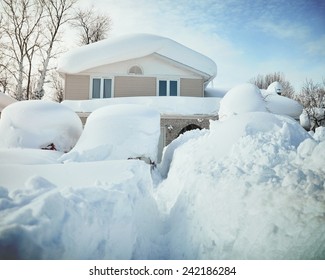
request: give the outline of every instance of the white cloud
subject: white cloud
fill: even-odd
[[[301,40],[306,39],[307,35],[308,37],[309,30],[306,26],[289,22],[290,21],[279,21],[277,22],[262,18],[255,22],[255,27],[268,34],[277,38],[284,39],[297,39]]]
[[[307,53],[312,55],[321,56],[325,57],[325,35],[324,35],[317,39],[318,40],[311,41],[305,44],[306,50],[307,48]]]

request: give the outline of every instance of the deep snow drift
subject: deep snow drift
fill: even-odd
[[[151,171],[151,166],[139,160],[114,160],[99,153],[92,153],[92,158],[83,157],[83,152],[78,153],[78,157],[70,157],[71,161],[75,158],[98,161],[56,163],[73,153],[64,155],[60,152],[26,149],[6,149],[0,150],[0,258],[73,259],[325,259],[325,128],[318,128],[314,134],[309,134],[293,119],[267,112],[265,102],[253,87],[244,85],[246,95],[237,94],[243,86],[229,92],[238,98],[226,97],[222,110],[227,113],[222,121],[212,121],[210,130],[196,130],[185,133],[165,148],[161,164]],[[127,121],[117,127],[106,126],[108,110],[94,112],[94,130],[85,131],[75,147],[81,151],[92,146],[96,150],[102,138],[109,137],[101,129],[115,130],[118,135],[126,135],[130,128],[126,123],[134,124],[125,110],[123,114]],[[146,127],[129,132],[150,132],[149,137],[155,134],[155,110],[139,119]],[[133,146],[143,144],[141,138],[134,137]],[[242,104],[244,108],[238,108],[238,104]],[[22,156],[16,156],[21,150]]]
[[[212,122],[210,132],[187,141],[175,151],[167,179],[158,186],[156,197],[161,209],[168,218],[169,237],[171,252],[170,259],[304,259],[325,258],[325,195],[324,191],[325,165],[325,142],[316,142],[296,123],[289,119],[262,112],[253,112],[238,116],[234,116],[223,122]]]

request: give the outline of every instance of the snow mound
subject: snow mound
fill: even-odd
[[[168,217],[168,234],[171,259],[325,259],[325,195],[324,186],[325,169],[324,142],[316,143],[300,125],[291,119],[263,112],[254,112],[231,117],[225,121],[215,121],[211,123],[211,132],[185,143],[175,150],[167,179],[157,188],[156,194],[159,207]]]
[[[74,148],[68,153],[62,156],[61,160],[65,162],[74,161],[86,161],[113,160],[135,158],[146,158],[155,161],[157,160],[159,136],[160,136],[160,115],[157,111],[147,107],[139,105],[134,105],[127,104],[123,105],[116,105],[103,107],[91,113],[87,120],[84,130],[79,140]]]
[[[267,91],[268,92],[272,94],[281,95],[283,91],[283,88],[280,82],[276,81],[272,83],[268,86]]]
[[[179,147],[187,142],[202,136],[206,134],[209,131],[205,129],[194,129],[196,130],[191,130],[184,133],[179,136],[168,145],[168,146],[164,147],[162,160],[158,166],[160,173],[163,178],[167,177],[170,166],[173,160],[173,156],[175,151]]]
[[[142,57],[155,53],[200,71],[210,76],[207,80],[212,80],[216,75],[217,71],[217,67],[214,61],[209,58],[170,39],[152,34],[131,34],[107,39],[85,46],[80,47],[65,54],[60,58],[58,69],[60,73],[75,74],[99,66]]]
[[[159,243],[160,221],[156,205],[151,193],[151,185],[150,166],[140,161],[107,162],[100,163],[100,167],[105,170],[106,180],[96,181],[98,163],[94,164],[87,163],[87,175],[78,171],[77,165],[72,176],[85,178],[84,184],[72,187],[62,179],[57,178],[57,185],[43,177],[38,176],[30,177],[24,188],[9,193],[5,188],[0,187],[0,259],[148,259],[159,256],[159,248],[164,248]],[[53,173],[60,170],[62,165],[52,165]],[[95,181],[91,184],[89,183],[91,178]],[[79,168],[85,163],[78,163]]]
[[[303,111],[303,106],[298,102],[294,100],[284,96],[279,95],[278,92],[282,93],[282,87],[280,83],[278,82],[274,82],[269,86],[267,90],[261,90],[262,96],[263,96],[266,103],[267,110],[275,114],[286,115],[298,120]]]
[[[36,149],[47,148],[54,148],[59,151],[65,152],[71,150],[77,141],[82,131],[82,124],[80,119],[77,114],[70,109],[58,103],[46,101],[35,100],[31,101],[26,101],[16,102],[6,107],[1,114],[0,125],[0,148],[32,148]]]
[[[315,132],[313,136],[313,138],[317,141],[325,141],[325,127],[321,126],[322,127],[317,127],[315,130]]]
[[[62,155],[62,152],[44,150],[34,149],[27,149],[14,148],[10,149],[0,149],[0,164],[20,164],[24,165],[43,164],[55,164]],[[13,174],[10,175],[14,176]]]
[[[224,120],[233,115],[242,114],[242,113],[258,111],[265,112],[266,110],[266,105],[262,97],[261,92],[258,87],[249,83],[245,83],[247,84],[242,84],[235,87],[229,90],[224,97],[220,102],[219,117],[220,120]]]

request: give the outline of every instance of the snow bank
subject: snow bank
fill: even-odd
[[[157,201],[168,218],[170,258],[175,259],[325,259],[325,225],[324,221],[325,205],[324,179],[325,175],[325,142],[316,143],[300,125],[290,119],[263,112],[253,112],[231,117],[222,122],[218,121],[211,122],[211,132],[187,142],[175,150],[172,163],[167,178],[157,189]]]
[[[282,92],[282,87],[280,83],[278,82],[271,83],[267,90],[261,90],[262,96],[263,96],[266,103],[267,110],[275,114],[286,115],[298,120],[303,111],[303,106],[298,102],[294,100],[278,94]]]
[[[69,165],[52,165],[51,170],[56,176],[54,184],[43,171],[44,177],[37,176],[29,178],[24,187],[12,192],[0,186],[0,259],[144,259],[148,259],[159,256],[159,250],[164,247],[159,243],[160,221],[156,205],[151,194],[151,187],[150,166],[138,160],[124,161],[93,163],[81,163]],[[79,181],[77,185],[72,185],[62,177],[62,166],[68,167],[72,173],[68,175]],[[99,173],[101,178],[96,178]]]
[[[18,147],[25,148],[37,148],[35,149],[46,148],[53,143],[57,151],[68,151],[74,146],[80,135],[82,130],[82,124],[78,115],[68,108],[58,103],[35,100],[33,101],[23,101],[14,103],[5,108],[1,114],[0,125],[0,148],[14,148]]]
[[[270,93],[270,94],[277,95],[281,95],[283,91],[283,88],[281,84],[279,83],[281,82],[276,81],[272,83],[268,86],[268,87],[266,91]]]
[[[252,84],[247,83],[245,84],[239,85],[235,87],[228,91],[220,103],[219,116],[219,120],[224,120],[233,115],[242,114],[242,113],[258,111],[265,112],[266,110],[266,105],[261,95],[260,90],[256,86]]]
[[[80,47],[69,52],[62,56],[59,62],[58,71],[62,73],[75,74],[99,66],[142,57],[155,53],[200,71],[210,76],[208,80],[212,80],[216,75],[217,71],[217,67],[214,61],[209,58],[170,39],[156,35],[146,34],[132,34],[103,40],[89,45]]]
[[[70,108],[76,112],[92,112],[102,107],[110,105],[127,104],[143,105],[156,110],[163,115],[200,115],[204,114],[211,115],[216,115],[219,109],[220,98],[209,98],[187,97],[160,97],[157,96],[153,97],[129,97],[117,98],[103,99],[81,100],[78,101],[74,100],[66,100],[61,103]]]
[[[157,160],[159,136],[160,136],[160,116],[159,112],[141,105],[119,105],[103,107],[93,112],[88,118],[83,132],[75,147],[68,153],[62,156],[61,160],[66,162],[73,161],[87,161],[112,160],[134,158],[147,158],[153,161]]]
[[[47,150],[31,149],[12,148],[10,149],[0,149],[0,164],[19,164],[23,165],[44,164],[53,164],[58,163],[58,159],[62,156],[62,152],[52,151]],[[11,176],[15,176],[12,173]]]
[[[220,103],[219,117],[222,119],[234,114],[239,114],[244,112],[261,111],[268,111],[275,114],[286,115],[298,120],[303,110],[302,105],[296,101],[292,99],[279,95],[278,92],[282,92],[282,87],[279,82],[275,82],[269,85],[268,90],[260,90],[254,85],[248,83],[236,86],[225,93],[223,98]],[[206,96],[222,96],[222,91],[219,89],[206,89]]]
[[[187,142],[202,136],[206,134],[209,131],[205,129],[194,129],[196,130],[191,130],[184,133],[179,136],[167,146],[163,148],[163,154],[162,159],[159,165],[158,166],[160,173],[163,178],[166,178],[172,162],[174,153],[177,148],[183,145]]]

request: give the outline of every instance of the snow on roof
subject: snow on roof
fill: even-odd
[[[155,53],[170,59],[208,75],[209,76],[209,80],[216,76],[217,71],[217,67],[214,61],[200,53],[197,52],[168,38],[150,34],[134,34],[111,38],[104,40],[72,50],[63,55],[59,61],[58,71],[62,73],[74,74],[96,67],[100,66],[142,57]]]

